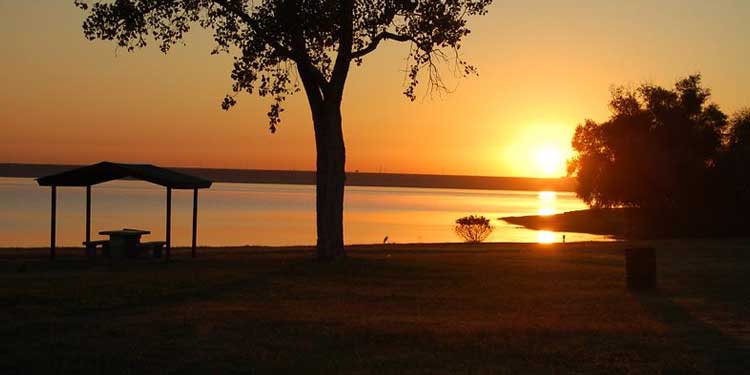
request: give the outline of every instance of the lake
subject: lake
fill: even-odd
[[[547,192],[380,187],[346,187],[344,214],[346,244],[363,244],[382,243],[387,235],[389,242],[400,243],[431,242],[460,242],[453,230],[454,221],[459,217],[476,214],[490,218],[495,229],[488,242],[559,242],[565,233],[567,241],[609,240],[607,236],[530,230],[502,222],[498,217],[541,214],[546,215],[587,208],[585,204],[571,192]],[[315,243],[315,187],[306,185],[215,183],[211,189],[199,191],[198,244],[209,246],[259,245],[311,245]],[[96,238],[99,231],[126,228],[146,229],[153,233],[143,240],[163,240],[165,223],[165,188],[140,181],[120,180],[92,186],[92,238]],[[50,189],[39,187],[33,179],[13,178],[0,178],[0,247],[41,247],[49,245]],[[80,246],[85,236],[85,188],[58,188],[57,246]],[[192,191],[173,190],[172,242],[177,246],[189,245],[191,240]]]

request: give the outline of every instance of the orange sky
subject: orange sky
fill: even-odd
[[[562,163],[551,169],[538,161],[551,154],[560,159],[570,156],[570,138],[577,124],[586,118],[606,119],[610,84],[636,84],[646,81],[667,85],[688,74],[700,71],[721,107],[728,113],[750,104],[750,22],[750,1],[540,1],[495,1],[488,15],[471,21],[472,32],[462,50],[468,60],[480,68],[480,76],[456,82],[453,94],[409,102],[403,95],[405,46],[387,42],[350,75],[343,108],[348,157],[347,170],[521,176],[553,176],[563,174]],[[211,35],[196,29],[187,39],[187,47],[177,47],[165,56],[152,47],[129,54],[107,42],[86,42],[81,33],[82,13],[67,0],[19,1],[0,0],[0,40],[3,46],[0,67],[0,162],[63,163],[89,163],[105,160],[179,166],[313,170],[315,158],[312,127],[303,92],[289,101],[277,134],[267,132],[267,101],[244,94],[231,112],[221,111],[219,103],[230,87],[230,56],[210,56]]]

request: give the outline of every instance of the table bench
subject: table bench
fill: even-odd
[[[151,241],[147,242],[142,242],[138,244],[138,253],[151,251],[153,258],[161,258],[163,251],[164,246],[166,245],[166,241]]]
[[[104,231],[99,232],[100,235],[108,235],[110,239],[109,242],[109,254],[112,259],[121,259],[126,257],[130,258],[138,256],[138,246],[141,236],[144,235],[150,234],[150,231],[125,228],[127,229]]]
[[[94,241],[85,241],[81,244],[85,246],[85,255],[89,258],[93,258],[96,256],[96,252],[97,248],[101,249],[103,256],[108,252],[109,244],[109,240],[96,240]]]

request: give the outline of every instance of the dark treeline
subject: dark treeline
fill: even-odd
[[[701,75],[693,75],[679,81],[670,89],[650,84],[644,84],[634,89],[618,88],[613,90],[610,104],[612,113],[607,121],[599,123],[589,120],[578,127],[572,141],[577,156],[570,161],[568,170],[578,181],[577,194],[593,208],[623,207],[628,219],[628,233],[639,236],[734,235],[747,233],[745,218],[750,208],[750,174],[747,169],[750,158],[750,110],[743,110],[728,116],[715,104],[710,101],[711,91],[701,85]]]

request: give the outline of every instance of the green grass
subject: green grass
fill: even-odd
[[[0,373],[100,373],[123,374],[164,373],[277,373],[407,374],[626,373],[748,373],[750,369],[750,240],[651,242],[657,248],[660,292],[647,296],[625,292],[623,243],[548,245],[492,244],[474,246],[465,244],[353,246],[348,259],[332,263],[312,262],[310,248],[202,248],[197,259],[191,259],[185,250],[177,251],[171,264],[141,260],[113,264],[84,262],[78,249],[63,249],[58,261],[48,262],[44,250],[0,249]]]

